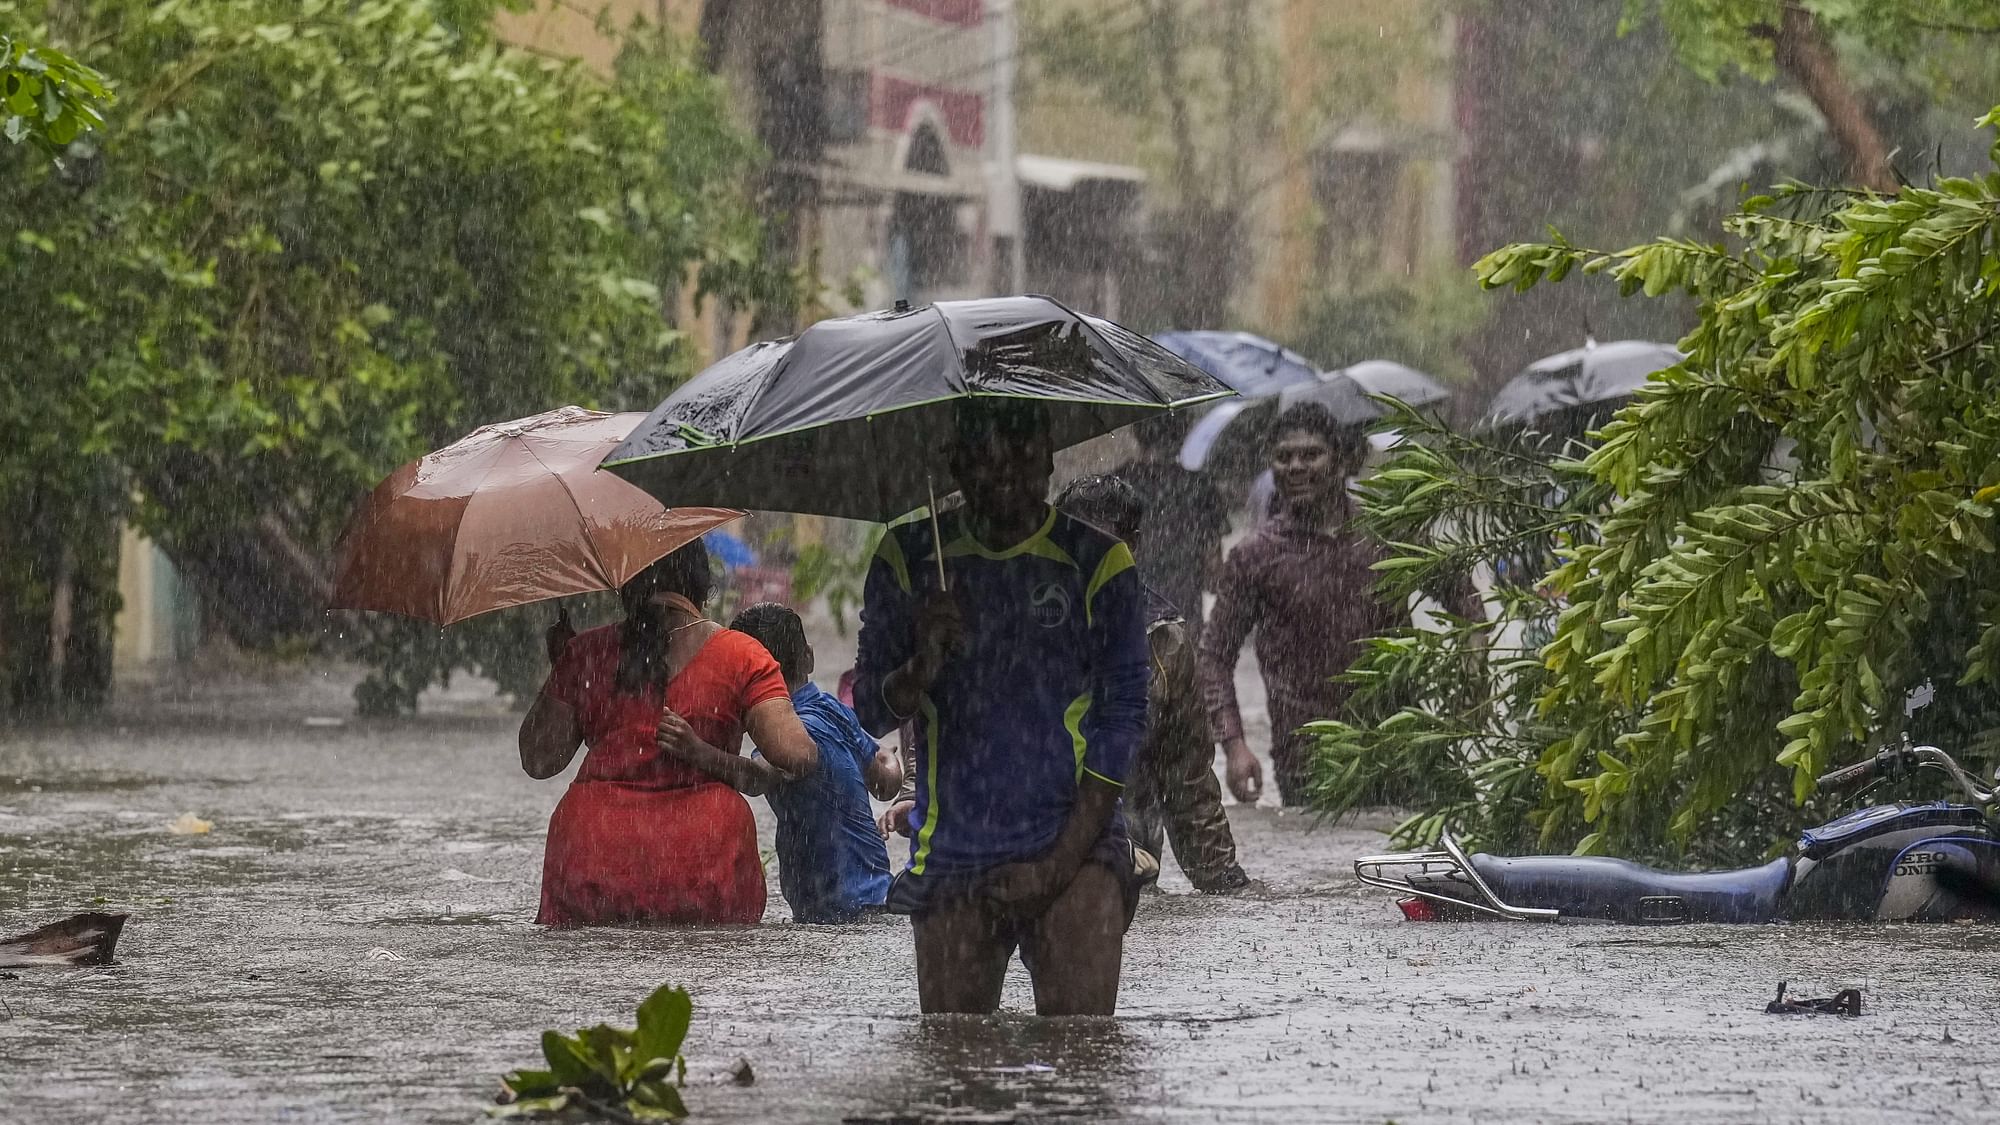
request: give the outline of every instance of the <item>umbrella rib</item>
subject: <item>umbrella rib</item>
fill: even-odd
[[[949,319],[934,301],[929,307],[938,318],[948,341],[959,359],[958,365],[963,386],[962,391],[967,394],[976,394],[973,388],[964,363],[965,350],[957,340]]]
[[[799,336],[794,336],[792,345],[771,367],[765,378],[759,383],[754,393],[744,399],[737,423],[727,443],[730,448],[734,448],[740,444],[742,422],[748,418],[752,410],[762,397],[788,367],[793,353],[797,348]]]
[[[583,510],[568,482],[564,476],[549,466],[532,445],[524,441],[523,445],[531,457],[556,480],[579,517],[579,525],[583,532],[583,538],[600,575],[610,581],[610,572],[591,533],[589,516]]]
[[[1129,377],[1136,377],[1141,384],[1154,394],[1155,400],[1152,405],[1175,406],[1173,401],[1161,402],[1158,390],[1153,385],[1152,381],[1146,378],[1131,365],[1122,352],[1095,330],[1082,313],[1056,298],[1044,294],[1038,296],[1074,318],[1078,326],[1094,340],[1101,352],[1125,366],[1124,374]],[[1237,393],[1231,388],[1228,393]]]
[[[454,588],[458,573],[457,540],[474,500],[495,470],[506,445],[506,438],[493,444],[490,462],[481,470],[478,484],[467,490],[454,516],[450,550],[447,556],[443,580],[438,591],[436,608],[438,621],[448,623],[452,621],[456,601]]]

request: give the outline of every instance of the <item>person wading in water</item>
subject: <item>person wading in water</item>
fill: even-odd
[[[801,780],[780,782],[765,793],[777,822],[775,840],[781,889],[796,922],[819,924],[851,923],[879,911],[886,899],[891,870],[887,851],[871,810],[870,794],[887,801],[897,793],[904,773],[900,757],[875,743],[845,704],[810,681],[815,655],[798,614],[787,605],[766,601],[739,611],[729,627],[757,639],[780,664],[796,712],[819,749],[819,768]]]
[[[950,469],[965,506],[940,518],[941,557],[929,520],[891,528],[866,576],[854,698],[864,725],[879,738],[914,716],[917,733],[913,855],[890,889],[888,908],[913,917],[920,1002],[923,1012],[990,1012],[997,1009],[1008,962],[1017,948],[1033,980],[1036,1008],[1042,1015],[1111,1015],[1116,1007],[1124,935],[1137,903],[1131,849],[1117,808],[1126,770],[1145,732],[1148,673],[1143,589],[1126,545],[1047,504],[1053,452],[1045,406],[1029,399],[967,399],[957,410]]]
[[[1303,801],[1311,739],[1298,729],[1311,720],[1339,715],[1352,687],[1337,680],[1359,654],[1362,641],[1409,622],[1407,607],[1387,604],[1374,591],[1374,564],[1386,556],[1381,544],[1359,527],[1346,483],[1365,459],[1368,444],[1361,429],[1340,425],[1322,404],[1302,403],[1286,411],[1277,421],[1269,454],[1276,487],[1269,520],[1251,531],[1228,555],[1217,588],[1217,600],[1200,643],[1199,676],[1213,737],[1224,746],[1230,790],[1240,802],[1255,803],[1263,789],[1262,767],[1246,742],[1233,679],[1240,648],[1252,632],[1267,693],[1272,738],[1271,755],[1282,801],[1289,806]],[[1482,612],[1468,582],[1447,595],[1446,603],[1465,616]]]
[[[1196,686],[1196,654],[1185,616],[1148,582],[1146,590],[1147,637],[1151,658],[1148,731],[1129,775],[1123,810],[1135,845],[1147,852],[1140,865],[1163,858],[1163,844],[1170,841],[1184,874],[1200,893],[1235,894],[1252,885],[1239,863],[1214,768],[1214,748]],[[1057,508],[1117,536],[1134,552],[1144,573],[1149,549],[1141,549],[1141,529],[1149,525],[1152,513],[1134,488],[1118,476],[1092,476],[1070,482],[1056,498]]]
[[[555,926],[759,923],[765,910],[766,890],[752,813],[742,794],[761,794],[784,775],[804,775],[817,764],[816,746],[799,721],[778,664],[757,640],[708,620],[700,610],[712,589],[708,553],[698,540],[662,558],[620,589],[625,621],[572,636],[563,622],[550,630],[551,674],[520,727],[519,745],[522,767],[532,778],[552,778],[567,768],[581,743],[590,747],[575,779],[551,816],[538,923]],[[766,761],[737,754],[746,729]]]

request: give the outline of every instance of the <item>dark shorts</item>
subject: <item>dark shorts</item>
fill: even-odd
[[[885,908],[890,913],[909,915],[919,919],[932,910],[979,897],[990,870],[947,875],[932,873],[918,876],[906,869],[895,877],[890,887]],[[1124,900],[1126,926],[1130,924],[1136,912],[1141,889],[1134,871],[1131,845],[1121,818],[1116,818],[1093,848],[1084,862],[1106,867],[1115,876]],[[995,906],[996,923],[1004,922],[1016,928],[1034,919]]]

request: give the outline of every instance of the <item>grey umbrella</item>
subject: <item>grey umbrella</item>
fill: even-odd
[[[1376,359],[1362,361],[1340,369],[1335,374],[1351,381],[1365,395],[1392,397],[1412,406],[1430,405],[1450,397],[1451,391],[1432,376],[1394,361]]]
[[[1390,360],[1367,360],[1332,372],[1321,372],[1311,381],[1288,384],[1263,398],[1230,400],[1216,406],[1191,430],[1180,452],[1182,466],[1199,471],[1218,459],[1217,448],[1225,439],[1236,449],[1261,446],[1279,414],[1297,404],[1311,402],[1325,406],[1338,423],[1363,426],[1385,416],[1387,410],[1368,396],[1385,395],[1419,407],[1449,398],[1450,391],[1431,376]]]
[[[1576,407],[1608,403],[1633,395],[1655,373],[1680,362],[1685,356],[1671,345],[1649,341],[1627,340],[1599,344],[1591,340],[1582,347],[1549,356],[1532,364],[1500,389],[1487,413],[1495,424],[1523,424]]]

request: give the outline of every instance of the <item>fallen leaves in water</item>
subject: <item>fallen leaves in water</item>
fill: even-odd
[[[191,812],[187,812],[167,824],[167,830],[170,834],[183,836],[209,834],[214,827],[213,822],[203,819]]]

